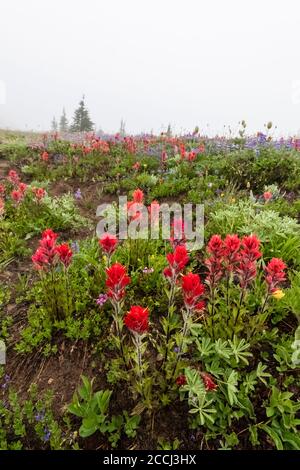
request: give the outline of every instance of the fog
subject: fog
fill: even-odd
[[[275,1],[239,0],[216,1],[180,0],[84,0],[0,0],[0,127],[41,130],[48,130],[54,115],[58,120],[64,106],[69,120],[83,94],[96,128],[109,132],[117,131],[123,117],[128,133],[163,131],[170,123],[175,132],[191,131],[197,124],[204,133],[224,133],[226,125],[236,129],[239,121],[245,118],[250,132],[263,129],[264,123],[270,120],[278,126],[278,134],[295,134],[300,128],[300,30],[299,26],[300,4],[298,0]]]

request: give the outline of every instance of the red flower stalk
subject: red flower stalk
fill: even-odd
[[[220,236],[218,235],[213,235],[210,240],[207,247],[207,251],[212,255],[217,258],[221,258],[223,256],[224,252],[224,244]]]
[[[136,170],[137,171],[140,169],[141,165],[141,163],[139,162],[135,162],[137,163],[133,164],[132,169]]]
[[[128,329],[132,332],[141,335],[145,333],[149,330],[149,308],[144,308],[140,306],[132,306],[127,314],[124,318],[124,322]]]
[[[34,265],[35,269],[40,270],[44,269],[48,264],[49,266],[49,261],[43,249],[41,248],[37,248],[36,252],[34,254],[31,259]]]
[[[242,289],[246,289],[252,280],[253,281],[255,278],[257,273],[256,266],[256,261],[249,261],[247,259],[243,260],[242,260],[236,270],[240,283],[240,285]]]
[[[11,198],[17,203],[18,203],[23,199],[24,195],[21,191],[17,190],[13,190],[11,193]]]
[[[177,246],[174,251],[173,253],[169,253],[166,257],[169,264],[169,267],[165,268],[164,270],[164,274],[165,276],[174,280],[183,269],[186,265],[188,263],[189,259],[186,247],[184,246]]]
[[[187,383],[186,376],[184,374],[180,374],[176,379],[176,383],[178,386],[182,386],[186,384]]]
[[[241,257],[241,259],[243,259],[246,261],[254,261],[261,257],[262,253],[259,251],[260,245],[260,240],[254,235],[249,235],[251,236],[247,236],[243,237],[241,244],[242,244]]]
[[[37,200],[40,200],[44,198],[46,194],[46,191],[42,188],[32,188],[32,190]]]
[[[46,229],[42,234],[42,238],[39,242],[39,247],[36,251],[34,255],[32,256],[32,260],[36,269],[40,270],[48,267],[54,265],[56,258],[56,242],[57,234],[50,229]]]
[[[41,160],[46,162],[47,161],[49,160],[49,155],[47,151],[44,151],[41,155]]]
[[[203,302],[199,302],[200,297],[203,295],[205,289],[203,284],[201,282],[200,278],[198,274],[189,273],[183,276],[182,281],[182,286],[183,294],[185,305],[187,309],[194,309],[198,310],[203,308],[205,304]]]
[[[286,265],[281,259],[277,258],[272,258],[270,262],[267,265],[265,269],[266,275],[266,281],[268,285],[268,288],[269,292],[273,292],[278,286],[281,282],[285,281],[286,277],[286,273],[284,271],[287,267]]]
[[[214,381],[211,375],[205,372],[200,372],[200,374],[204,383],[206,391],[215,391],[218,387],[218,386]]]
[[[240,258],[239,251],[241,243],[239,238],[237,235],[233,234],[234,235],[227,235],[224,241],[224,263],[227,270],[231,272],[235,269],[236,264],[239,262]]]
[[[270,198],[271,200],[273,196],[271,192],[267,191],[265,192],[264,192],[263,196],[266,202],[270,200]]]
[[[142,190],[138,189],[136,189],[133,193],[133,202],[135,203],[142,204],[144,199],[144,194]]]
[[[126,267],[125,267],[119,263],[116,263],[106,270],[107,279],[106,280],[106,285],[108,288],[108,296],[112,298],[112,299],[116,301],[120,301],[124,297],[125,293],[125,288],[130,282],[130,278],[127,274]]]
[[[21,182],[20,184],[19,182],[19,185],[18,190],[24,195],[27,188],[27,184]]]
[[[100,240],[99,239],[99,244],[102,248],[103,251],[109,256],[113,254],[118,244],[118,240],[115,236],[108,234],[104,234]]]
[[[7,178],[12,184],[17,185],[19,184],[20,180],[19,176],[16,171],[12,170],[10,170],[8,174],[8,176]]]
[[[55,251],[57,254],[59,258],[59,259],[65,267],[66,269],[70,264],[72,259],[73,253],[71,249],[67,243],[65,243],[57,246],[56,245]]]

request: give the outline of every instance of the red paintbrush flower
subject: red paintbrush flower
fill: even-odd
[[[265,268],[266,276],[266,280],[270,292],[274,291],[278,285],[286,279],[286,274],[284,271],[287,267],[286,265],[281,259],[277,258],[272,258]]]
[[[236,269],[236,273],[237,273],[239,279],[240,285],[243,289],[248,287],[249,284],[255,279],[257,272],[256,265],[256,261],[250,261],[246,259],[245,259],[241,261]]]
[[[108,234],[104,234],[99,241],[99,245],[101,246],[103,250],[106,254],[110,255],[115,251],[118,244],[118,240],[115,236]]]
[[[186,384],[187,383],[186,376],[184,374],[180,374],[176,379],[176,383],[178,386],[182,386]]]
[[[130,329],[133,333],[142,334],[146,333],[149,329],[149,308],[144,308],[140,306],[132,306],[130,310],[124,318],[124,322],[128,329]]]
[[[49,238],[55,240],[56,240],[58,236],[54,231],[53,233],[52,229],[47,229],[43,231],[42,235],[42,239],[45,239]]]
[[[144,199],[144,195],[143,191],[138,188],[133,193],[133,202],[135,203],[142,204]]]
[[[218,235],[213,235],[210,240],[208,244],[207,249],[208,253],[209,253],[217,258],[219,258],[223,256],[224,252],[224,244],[220,236]]]
[[[32,188],[32,190],[37,200],[40,200],[44,198],[46,194],[46,191],[42,188]]]
[[[182,277],[182,287],[184,300],[186,307],[193,310],[196,306],[199,311],[199,299],[204,292],[205,289],[203,284],[201,282],[200,278],[198,274],[189,273]]]
[[[267,191],[265,192],[264,192],[263,196],[266,202],[270,200],[270,198],[271,200],[273,196],[271,192]]]
[[[17,203],[18,203],[23,199],[24,195],[21,191],[17,190],[13,190],[11,193],[11,198]]]
[[[254,261],[261,257],[262,253],[259,251],[260,245],[260,241],[255,235],[252,235],[243,237],[241,242],[242,246],[241,254],[241,258],[246,260],[249,261]]]
[[[56,246],[55,251],[57,254],[59,258],[59,259],[66,268],[70,265],[72,259],[73,253],[71,249],[67,243],[66,243]]]
[[[48,257],[46,255],[43,249],[42,248],[38,248],[32,257],[33,258],[31,258],[34,265],[35,269],[40,270],[44,269],[49,263]]]
[[[240,256],[239,251],[241,243],[239,238],[237,235],[233,234],[234,235],[227,235],[224,241],[224,264],[225,266],[228,271],[232,271],[234,270],[236,265],[239,261],[240,260]]]
[[[169,267],[165,268],[164,271],[164,275],[169,278],[175,279],[182,270],[185,267],[189,260],[188,254],[185,246],[178,245],[175,249],[173,253],[171,253],[167,254],[166,258],[169,263]]]
[[[25,192],[27,188],[27,184],[21,182],[20,184],[19,182],[18,190],[24,195]]]
[[[16,171],[12,170],[10,170],[8,174],[7,180],[8,179],[12,184],[16,185],[19,184],[20,180],[20,179]]]
[[[211,375],[205,372],[200,372],[200,374],[204,383],[206,391],[215,391],[218,387],[218,386],[214,381]]]
[[[46,162],[47,161],[49,160],[49,155],[47,151],[44,151],[41,155],[41,160]]]
[[[106,280],[106,285],[108,288],[108,296],[117,301],[121,300],[125,294],[125,288],[130,282],[130,278],[127,274],[126,267],[118,263],[116,263],[106,270],[107,279]]]

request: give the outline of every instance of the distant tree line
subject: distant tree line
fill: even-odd
[[[65,108],[63,108],[62,114],[58,123],[54,116],[51,123],[51,131],[70,132],[84,132],[93,131],[95,127],[90,117],[89,112],[85,105],[84,96],[83,96],[80,102],[78,107],[75,111],[71,124],[69,126],[68,120],[66,114]]]

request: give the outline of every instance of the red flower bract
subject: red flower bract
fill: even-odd
[[[218,386],[214,381],[211,375],[205,372],[200,372],[200,374],[204,383],[206,391],[215,391],[218,387]]]
[[[254,261],[261,257],[261,252],[259,251],[260,245],[260,241],[255,235],[251,235],[249,236],[244,236],[242,240],[242,244],[241,257],[248,261]]]
[[[139,334],[143,334],[147,332],[149,328],[149,308],[144,308],[140,306],[132,306],[130,310],[124,318],[124,322],[128,329],[135,333]]]
[[[43,269],[43,267],[47,267],[55,263],[56,255],[56,242],[57,234],[50,229],[46,229],[42,234],[42,238],[39,242],[39,247],[36,251],[36,253],[32,256],[32,260],[34,264],[36,269]]]
[[[73,253],[71,249],[67,243],[65,243],[57,246],[56,245],[55,251],[57,254],[60,260],[66,268],[70,265],[72,259]]]
[[[178,386],[182,386],[186,384],[187,383],[186,376],[184,374],[180,374],[176,379],[176,383]]]
[[[12,183],[15,185],[19,183],[20,179],[20,178],[16,171],[12,170],[10,170],[8,174],[8,175],[7,179]]]
[[[169,263],[169,267],[164,269],[164,274],[166,277],[173,278],[177,276],[184,267],[185,267],[189,260],[186,247],[184,246],[178,245],[175,249],[173,253],[171,253],[167,254],[166,258]]]
[[[133,202],[136,203],[140,204],[143,203],[144,198],[144,194],[142,190],[138,189],[136,189],[133,193]]]
[[[130,278],[127,274],[126,267],[118,263],[116,263],[106,270],[107,279],[106,280],[106,285],[108,288],[108,295],[112,298],[117,301],[121,300],[125,294],[125,288],[130,282]]]
[[[189,273],[182,277],[182,287],[184,299],[185,304],[187,308],[195,308],[199,301],[200,296],[204,293],[204,286],[201,282],[200,278],[198,274]]]
[[[267,265],[265,269],[266,275],[266,281],[269,287],[269,290],[272,291],[277,287],[279,283],[283,282],[286,278],[286,275],[284,271],[287,267],[286,265],[281,259],[277,258],[272,258],[270,262]]]
[[[114,236],[109,234],[104,234],[100,240],[99,239],[99,243],[103,250],[106,254],[111,255],[116,249],[118,243],[118,239]]]
[[[220,257],[223,255],[224,251],[224,245],[222,240],[220,236],[218,235],[213,235],[210,240],[208,244],[207,250],[208,252],[216,257]]]

